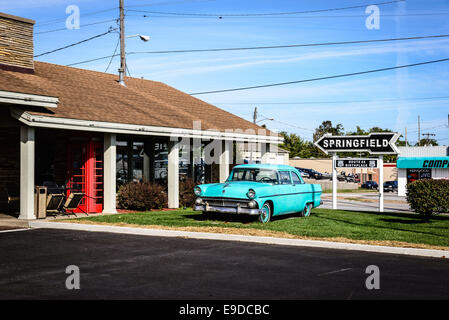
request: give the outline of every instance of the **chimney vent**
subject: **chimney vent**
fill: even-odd
[[[0,69],[29,73],[34,73],[34,61],[33,56],[34,52],[33,45],[33,29],[35,21],[3,13],[0,12]]]

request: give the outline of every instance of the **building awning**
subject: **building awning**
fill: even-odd
[[[397,161],[397,168],[401,169],[410,168],[449,168],[449,156],[447,157],[399,157]]]

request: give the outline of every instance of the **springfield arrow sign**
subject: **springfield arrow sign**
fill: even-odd
[[[397,154],[398,152],[395,143],[399,136],[399,133],[382,132],[377,133],[372,133],[368,135],[358,136],[339,136],[325,135],[315,142],[315,145],[327,154],[330,152],[368,152],[371,154]]]

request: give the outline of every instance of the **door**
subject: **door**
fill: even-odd
[[[290,171],[279,171],[279,183],[278,187],[279,193],[278,191],[279,196],[277,200],[278,214],[282,214],[295,212],[296,203],[294,191],[294,187],[291,180]]]
[[[310,185],[306,185],[303,181],[296,173],[297,172],[291,172],[292,176],[293,186],[296,200],[295,203],[295,211],[298,212],[302,211],[305,207],[306,201],[311,199],[313,195],[310,191],[309,189]]]
[[[96,213],[101,213],[103,209],[103,143],[96,141],[90,140],[86,142],[77,142],[69,143],[68,147],[67,188],[67,197],[72,193],[84,193],[84,197],[78,208],[73,212]]]

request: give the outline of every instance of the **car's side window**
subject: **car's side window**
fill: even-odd
[[[280,183],[281,184],[289,184],[293,183],[291,181],[290,172],[288,171],[279,171]]]
[[[293,172],[291,172],[292,176],[293,184],[303,184],[303,182],[296,173],[296,172],[291,171]]]

